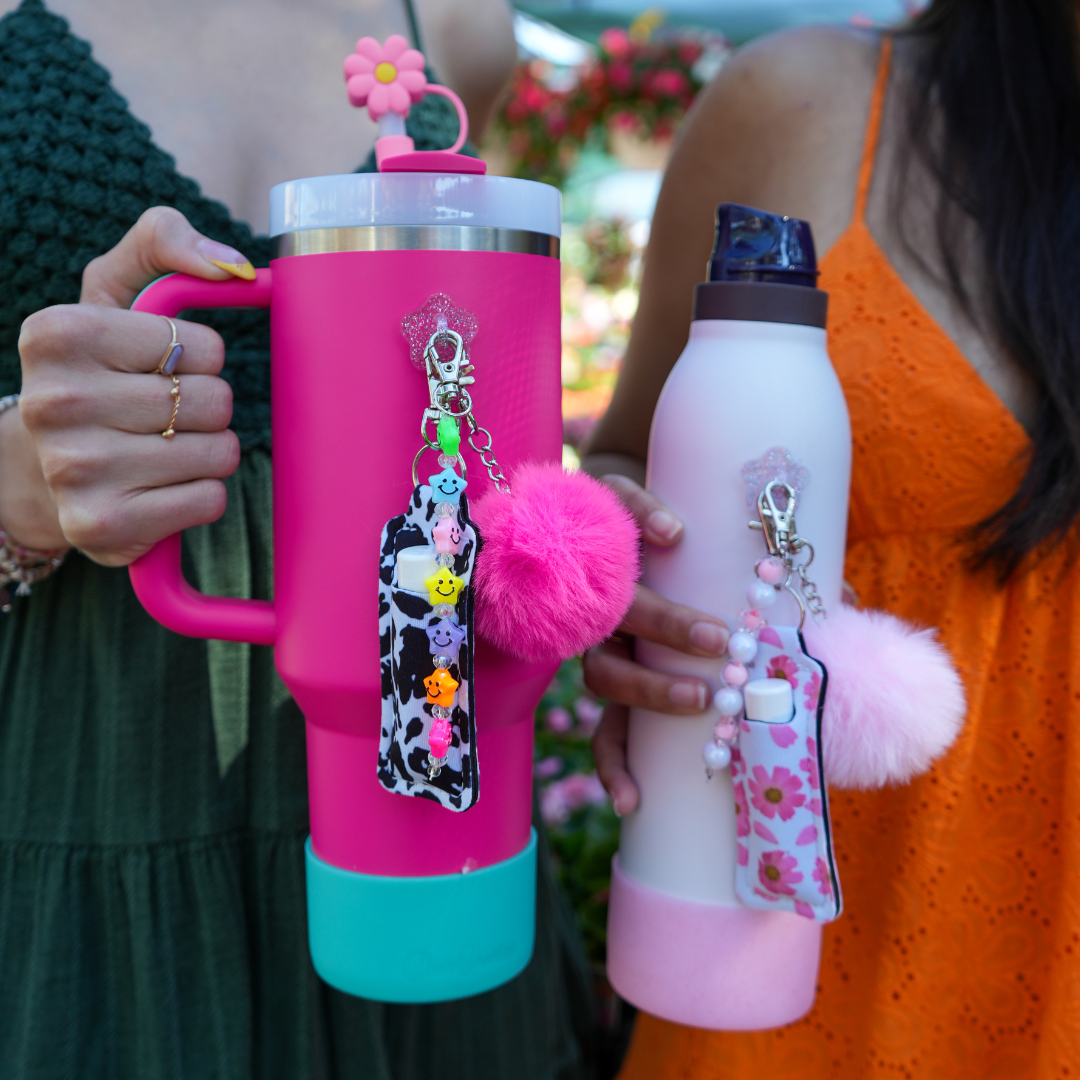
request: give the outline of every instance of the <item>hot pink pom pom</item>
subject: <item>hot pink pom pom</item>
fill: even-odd
[[[822,746],[826,778],[831,787],[863,789],[905,783],[924,771],[953,744],[962,724],[966,707],[964,687],[944,648],[936,641],[932,630],[918,630],[890,614],[842,606],[831,612],[824,622],[812,625],[808,619],[804,632],[809,653],[823,662],[829,674],[822,723]]]
[[[560,465],[530,463],[520,466],[511,479],[511,495],[491,490],[470,509],[484,540],[473,579],[477,590],[476,625],[480,633],[504,652],[529,661],[569,658],[605,639],[617,628],[631,605],[640,562],[637,524],[611,489],[584,473],[564,471]]]

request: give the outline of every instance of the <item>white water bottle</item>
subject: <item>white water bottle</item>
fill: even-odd
[[[787,458],[788,467],[805,469],[797,506],[797,532],[814,546],[812,577],[827,611],[840,604],[851,459],[850,427],[844,397],[826,351],[826,294],[818,290],[812,237],[807,223],[725,203],[718,210],[717,238],[708,281],[697,285],[689,342],[664,386],[653,418],[648,457],[648,488],[685,523],[683,538],[673,549],[647,548],[642,582],[670,599],[713,614],[737,628],[757,561],[768,554],[761,532],[748,527],[756,515],[743,467]],[[745,908],[735,896],[736,820],[732,781],[727,767],[708,773],[701,756],[720,714],[712,706],[702,716],[680,717],[633,708],[629,716],[628,767],[641,792],[640,806],[622,821],[620,850],[613,864],[608,936],[608,971],[611,984],[625,999],[656,1016],[703,1028],[738,1030],[781,1026],[803,1016],[813,1004],[821,943],[821,925],[793,913]],[[652,669],[704,678],[715,693],[726,658],[703,660],[639,639],[635,658]],[[770,624],[798,625],[800,612],[795,599],[783,594],[767,611]]]

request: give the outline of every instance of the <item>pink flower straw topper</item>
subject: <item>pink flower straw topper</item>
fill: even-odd
[[[375,38],[367,36],[357,41],[356,50],[344,60],[344,74],[350,103],[357,107],[367,105],[369,116],[375,121],[388,112],[393,112],[403,117],[407,116],[411,105],[421,101],[429,88],[424,71],[425,61],[422,53],[409,47],[407,40],[401,35],[391,35],[382,46]]]

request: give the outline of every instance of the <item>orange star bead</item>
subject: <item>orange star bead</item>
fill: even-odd
[[[424,684],[427,689],[427,699],[429,703],[448,707],[453,705],[454,694],[459,685],[446,669],[437,669],[433,674],[424,680]]]

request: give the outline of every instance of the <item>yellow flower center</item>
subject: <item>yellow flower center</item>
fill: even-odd
[[[783,799],[783,794],[781,790],[775,787],[770,787],[765,789],[763,793],[765,798],[768,802],[776,804],[781,802]]]
[[[397,71],[396,66],[389,62],[380,62],[375,69],[375,76],[378,81],[385,84],[393,82],[397,75]]]
[[[764,869],[764,874],[767,879],[772,882],[775,882],[779,880],[781,876],[780,872],[777,867],[768,864]]]

